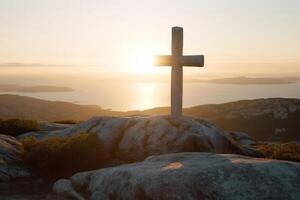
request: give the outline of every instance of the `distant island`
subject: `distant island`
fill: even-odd
[[[72,88],[59,86],[25,86],[13,84],[0,84],[0,92],[13,92],[28,93],[32,93],[49,92],[69,92],[74,91]]]
[[[296,83],[297,81],[297,80],[285,78],[253,78],[245,77],[241,76],[243,77],[222,78],[217,79],[201,80],[193,80],[196,82],[210,83],[221,84],[235,84],[244,85],[263,84],[287,84]]]
[[[0,67],[75,67],[82,66],[82,65],[72,64],[62,64],[56,63],[58,64],[42,63],[24,63],[16,62],[12,62],[10,63],[0,63]],[[90,65],[84,65],[85,66],[99,66],[97,65],[92,65],[88,64]]]
[[[38,66],[36,67],[44,66],[43,64],[37,63],[20,63],[15,62],[11,63],[0,63],[0,67],[33,67],[34,65],[34,67]]]

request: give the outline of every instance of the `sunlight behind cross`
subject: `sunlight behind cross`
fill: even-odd
[[[128,59],[128,64],[133,72],[133,73],[144,74],[154,73],[157,70],[153,67],[154,59],[154,54],[150,51],[141,49],[141,51],[139,51],[131,53],[131,54]]]

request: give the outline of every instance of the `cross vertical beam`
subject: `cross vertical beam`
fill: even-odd
[[[174,118],[180,118],[182,115],[182,105],[183,85],[183,66],[179,64],[173,64],[172,66],[171,79],[171,116]],[[172,55],[173,57],[182,56],[183,54],[183,28],[179,27],[173,27],[172,30]]]
[[[183,56],[183,28],[179,27],[172,27],[172,55],[162,55],[156,56],[155,63],[156,66],[172,66],[171,83],[171,117],[179,120],[182,116],[182,110],[183,88],[183,66],[204,67],[204,55],[193,55]]]

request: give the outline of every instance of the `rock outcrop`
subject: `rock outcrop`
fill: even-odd
[[[54,192],[65,197],[76,199],[89,199],[93,200],[112,199],[129,199],[133,200],[146,199],[195,199],[199,200],[206,199],[243,200],[262,199],[285,199],[296,200],[300,199],[300,164],[292,162],[248,157],[238,155],[191,152],[187,153],[168,154],[156,156],[151,156],[142,162],[75,174],[69,179],[62,179],[57,181],[53,187]]]
[[[261,153],[249,148],[243,147],[229,137],[221,130],[212,124],[202,120],[196,120],[191,118],[185,117],[178,121],[165,116],[158,116],[156,117],[95,117],[81,124],[68,129],[30,134],[33,136],[42,139],[57,136],[69,136],[74,134],[85,133],[97,134],[98,137],[105,146],[106,151],[115,158],[128,162],[140,161],[151,155],[179,152],[184,152],[199,151],[221,153],[234,153],[260,157]]]
[[[30,175],[28,171],[22,166],[21,157],[21,156],[23,152],[24,151],[21,143],[13,137],[5,135],[0,135],[0,181],[6,181],[15,178],[26,177]]]

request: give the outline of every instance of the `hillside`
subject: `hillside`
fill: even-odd
[[[19,92],[24,93],[28,92],[32,93],[47,92],[69,92],[74,91],[72,88],[60,86],[38,86],[25,86],[13,84],[0,84],[0,92]]]
[[[49,101],[28,97],[16,95],[8,95],[0,95],[0,118],[6,119],[11,118],[31,119],[38,120],[54,121],[71,119],[74,120],[84,120],[96,115],[116,115],[119,113],[111,111],[102,109],[97,106],[93,106],[79,105],[71,103],[58,101]]]
[[[257,140],[280,141],[284,142],[289,141],[300,141],[300,99],[274,98],[269,98],[267,99],[241,100],[241,101],[232,102],[221,104],[216,104],[202,105],[184,109],[184,113],[185,115],[207,120],[213,122],[221,128],[228,131],[239,131],[248,133]],[[156,108],[142,111],[141,113],[146,115],[157,114],[165,114],[169,112],[169,108]]]
[[[259,140],[285,141],[300,140],[300,99],[271,98],[267,99],[246,100],[216,105],[207,105],[194,107],[186,110],[186,114],[199,118],[204,118],[213,122],[225,130],[240,131],[247,132],[255,138]]]
[[[257,140],[280,141],[300,141],[300,99],[271,98],[265,99],[245,100],[221,104],[216,104],[202,105],[184,109],[184,114],[193,117],[210,121],[214,123],[222,129],[230,131],[240,131],[248,133]],[[13,95],[0,95],[0,117],[5,119],[10,118],[33,119],[50,121],[65,120],[73,120],[82,121],[94,116],[109,116],[107,115],[118,116],[149,115],[167,115],[170,109],[166,107],[149,109],[150,110],[125,112],[105,110],[97,106],[93,106],[79,105],[67,102],[51,101],[42,100],[28,97]]]

